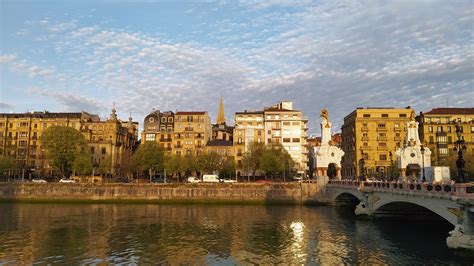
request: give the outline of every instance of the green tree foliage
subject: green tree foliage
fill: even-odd
[[[228,156],[222,158],[222,162],[220,166],[219,173],[220,177],[226,177],[230,178],[231,177],[235,174],[236,170],[236,165],[235,161],[232,157]]]
[[[67,175],[71,170],[74,162],[79,155],[87,154],[87,152],[90,152],[87,146],[84,136],[77,130],[71,127],[59,126],[53,126],[46,129],[43,133],[40,139],[41,145],[45,149],[47,158],[52,166],[58,171],[61,176]]]
[[[280,145],[266,145],[265,149],[259,159],[259,170],[264,172],[267,178],[269,174],[273,178],[278,175],[288,178],[294,174],[294,170],[295,164],[293,160],[286,150]]]
[[[134,165],[139,171],[143,172],[147,171],[147,173],[153,175],[157,172],[162,172],[165,168],[165,154],[164,150],[162,146],[154,142],[146,142],[140,146],[137,151],[132,158]]]
[[[100,162],[99,166],[99,170],[101,175],[107,175],[111,173],[111,169],[112,163],[111,157],[112,156],[108,155]]]
[[[17,166],[13,158],[8,156],[0,156],[0,176],[1,176],[7,172],[17,170]]]
[[[88,154],[81,154],[76,157],[72,167],[75,172],[81,176],[87,175],[92,173],[93,168],[92,161],[92,157]]]
[[[260,164],[260,159],[264,152],[266,148],[265,144],[263,143],[250,143],[248,149],[248,151],[244,154],[242,162],[242,170],[247,173],[247,175],[253,174],[251,175],[255,176],[256,171],[260,170],[261,169]]]
[[[178,155],[171,155],[166,158],[165,168],[167,172],[167,174],[170,174],[176,177],[177,179],[179,175],[187,170],[186,162],[186,157],[182,157]]]

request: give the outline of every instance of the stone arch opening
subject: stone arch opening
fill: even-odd
[[[330,163],[328,166],[327,172],[327,176],[331,179],[335,178],[337,175],[337,165],[334,163]]]
[[[396,219],[407,221],[434,222],[434,221],[442,223],[447,225],[454,226],[448,218],[441,215],[425,207],[418,204],[407,202],[396,201],[385,204],[381,206],[374,211],[374,215],[378,218],[385,218],[393,220]]]
[[[360,202],[361,200],[354,195],[350,193],[341,193],[335,198],[334,202],[336,206],[346,206],[355,208]]]
[[[416,180],[420,175],[421,170],[421,166],[418,164],[408,164],[406,168],[406,175],[409,180]]]

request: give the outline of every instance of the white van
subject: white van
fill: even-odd
[[[203,182],[213,183],[217,183],[221,181],[220,180],[218,176],[216,175],[203,175]]]

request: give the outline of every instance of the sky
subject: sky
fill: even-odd
[[[310,133],[319,133],[320,109],[327,108],[333,124],[333,132],[339,131],[344,117],[358,107],[412,107],[418,112],[426,112],[437,107],[473,107],[474,95],[474,1],[428,1],[424,0],[378,1],[243,0],[239,1],[122,1],[102,0],[52,1],[0,0],[0,113],[36,111],[65,112],[85,111],[98,114],[103,118],[109,115],[114,102],[120,119],[127,120],[130,115],[142,125],[144,116],[154,109],[208,111],[214,122],[217,116],[219,96],[223,96],[227,120],[233,125],[235,111],[259,110],[283,100],[292,100],[296,108],[309,118]]]

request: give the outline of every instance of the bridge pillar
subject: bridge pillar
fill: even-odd
[[[355,210],[354,211],[354,212],[357,216],[362,215],[372,216],[374,212],[373,207],[374,203],[373,198],[373,193],[364,193],[364,195],[363,199],[361,199],[360,203],[357,205]]]
[[[459,224],[455,226],[455,229],[449,232],[449,235],[446,241],[449,248],[457,249],[461,249],[474,250],[474,206],[467,202],[465,203],[460,203],[463,214]]]

